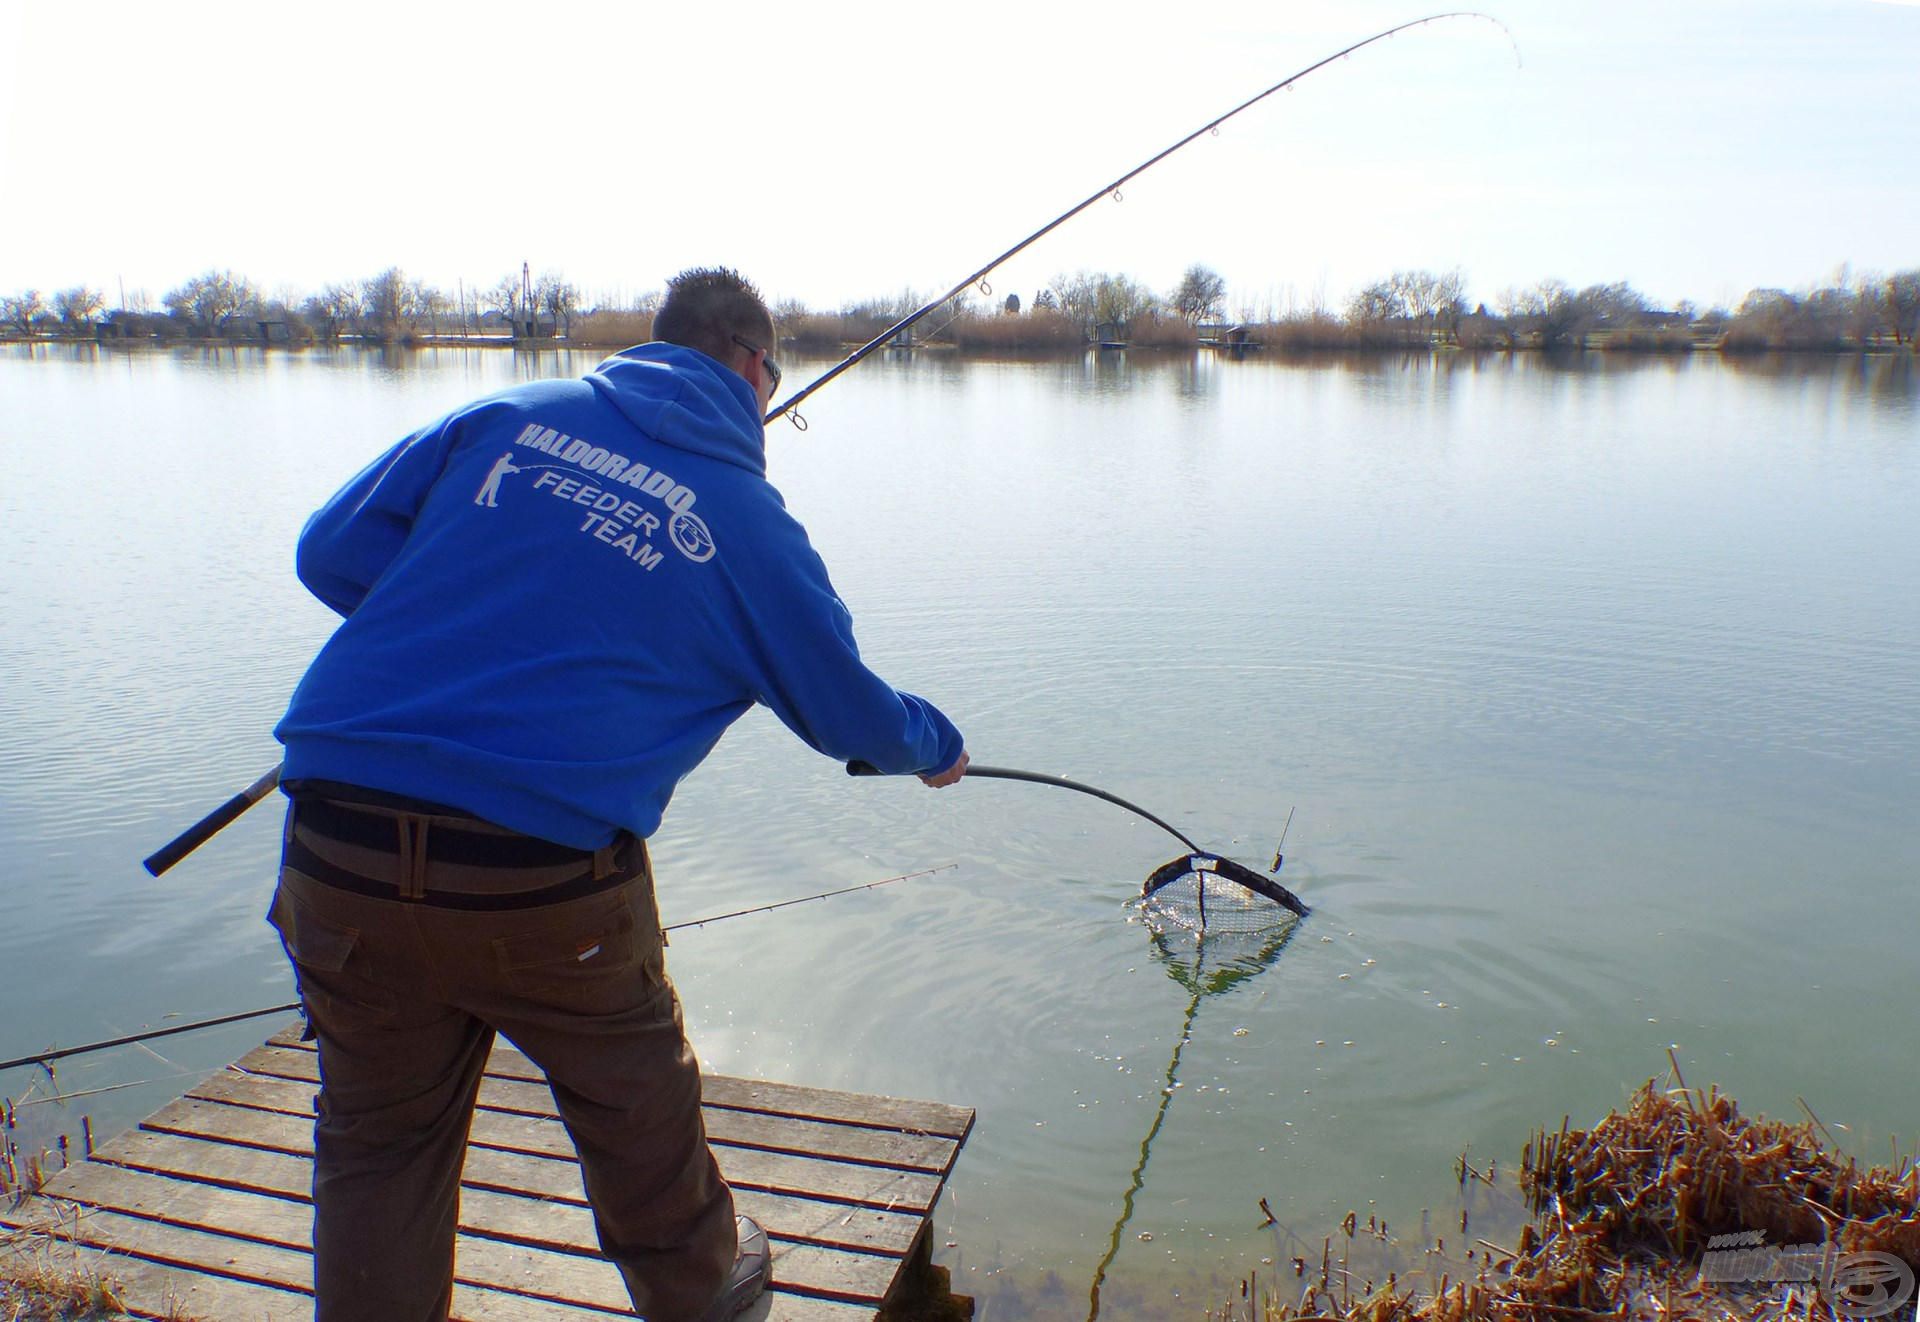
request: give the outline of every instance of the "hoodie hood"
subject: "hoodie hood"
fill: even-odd
[[[664,342],[652,342],[624,350],[601,364],[583,379],[645,434],[672,447],[729,463],[764,477],[766,469],[764,427],[753,390],[741,376],[699,350]]]

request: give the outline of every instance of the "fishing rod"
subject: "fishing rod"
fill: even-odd
[[[278,785],[282,766],[278,764],[240,792],[236,794],[145,859],[142,864],[150,874],[159,877],[267,796]]]
[[[1120,201],[1123,186],[1161,161],[1255,105],[1333,63],[1405,31],[1456,18],[1490,21],[1513,41],[1511,33],[1498,19],[1479,11],[1446,11],[1395,25],[1333,53],[1301,69],[1204,124],[1094,192],[979,268],[948,290],[897,321],[769,411],[762,422],[769,423],[787,414],[797,428],[806,429],[805,419],[796,411],[798,405],[903,331],[970,287],[984,284],[987,275],[1106,196]],[[277,766],[143,861],[151,875],[161,875],[270,793],[278,781],[281,768]],[[1198,847],[1175,830],[1174,834],[1198,854]],[[1171,831],[1164,822],[1141,811],[1140,815]],[[1046,783],[1054,783],[1039,777],[1018,776]],[[1140,810],[1117,800],[1134,812]]]
[[[45,1064],[69,1057],[266,1016],[299,1010],[301,1002],[293,1002],[215,1017],[90,1043],[0,1061],[0,1071],[30,1064]],[[665,934],[769,912],[810,902],[878,888],[955,869],[959,864],[949,863],[875,881],[676,923],[663,928]]]
[[[1455,18],[1480,19],[1494,24],[1513,42],[1511,32],[1497,19],[1480,11],[1448,11],[1398,24],[1350,45],[1303,68],[1197,128],[1085,198],[997,256],[941,294],[889,326],[766,414],[763,421],[769,424],[785,413],[799,430],[806,430],[806,420],[795,411],[801,402],[948,301],[977,284],[983,294],[992,293],[984,278],[1016,255],[1108,196],[1120,202],[1122,186],[1205,134],[1216,133],[1221,125],[1272,95],[1286,89],[1324,67],[1404,31]]]

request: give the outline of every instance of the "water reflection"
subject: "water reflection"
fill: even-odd
[[[984,755],[1098,777],[1150,802],[1188,805],[1181,828],[1261,854],[1297,797],[1294,869],[1318,909],[1311,932],[1244,966],[1112,921],[1113,888],[1160,854],[1135,828],[1051,799],[858,788],[763,716],[745,720],[683,789],[657,843],[664,904],[678,918],[962,858],[959,880],[779,916],[675,947],[690,1028],[714,1071],[950,1101],[980,1110],[938,1220],[980,1265],[955,1280],[997,1309],[998,1282],[1060,1273],[1047,1316],[1080,1312],[1169,1073],[1185,1096],[1163,1122],[1103,1292],[1108,1315],[1154,1312],[1177,1272],[1205,1273],[1278,1247],[1255,1198],[1313,1241],[1362,1196],[1397,1217],[1446,1203],[1460,1146],[1506,1154],[1542,1118],[1599,1113],[1675,1053],[1760,1109],[1793,1111],[1797,1092],[1879,1152],[1920,1080],[1891,1043],[1912,1035],[1884,971],[1911,961],[1920,759],[1920,562],[1915,363],[1897,356],[1743,360],[1683,356],[1078,354],[984,359],[931,351],[872,358],[822,397],[814,430],[769,435],[775,478],[819,544],[882,672],[941,701]],[[158,885],[137,860],[275,759],[268,731],[334,619],[301,591],[288,565],[300,521],[376,450],[446,409],[516,381],[589,371],[602,349],[234,350],[0,345],[0,540],[0,874],[19,879],[0,939],[0,1056],[286,999],[286,963],[262,920],[278,838],[271,813],[244,820]],[[90,1096],[96,1130],[123,1129],[176,1094],[148,1058],[96,1056],[61,1077]],[[249,1025],[170,1046],[167,1073],[215,1070],[259,1041]],[[1074,876],[1049,865],[1067,838],[1085,847]],[[796,381],[836,360],[795,355]]]
[[[1172,980],[1190,993],[1179,1031],[1161,1083],[1160,1099],[1145,1135],[1104,1254],[1096,1267],[1089,1293],[1088,1322],[1099,1317],[1102,1285],[1119,1251],[1125,1229],[1133,1217],[1137,1196],[1143,1188],[1154,1141],[1160,1132],[1180,1084],[1179,1072],[1182,1055],[1191,1038],[1199,1006],[1207,998],[1223,995],[1274,965],[1301,925],[1301,918],[1273,904],[1264,924],[1198,931],[1155,913],[1150,899],[1141,905],[1142,924],[1150,934],[1154,960]]]

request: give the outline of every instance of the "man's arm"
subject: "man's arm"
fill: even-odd
[[[964,740],[952,721],[928,700],[894,688],[865,665],[855,644],[850,613],[834,592],[823,565],[802,536],[782,559],[784,574],[748,601],[759,700],[810,747],[838,760],[863,760],[889,774],[919,774],[929,786],[951,785],[963,774],[966,762]]]
[[[308,520],[299,538],[295,567],[300,580],[322,602],[344,617],[350,615],[399,552],[429,491],[442,470],[452,444],[450,419],[441,421],[402,440],[344,486]]]

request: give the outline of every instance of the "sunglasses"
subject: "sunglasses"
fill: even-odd
[[[770,392],[777,392],[782,378],[782,372],[778,364],[769,352],[735,334],[731,336],[733,343],[752,352],[762,354],[762,364],[770,382]]]

